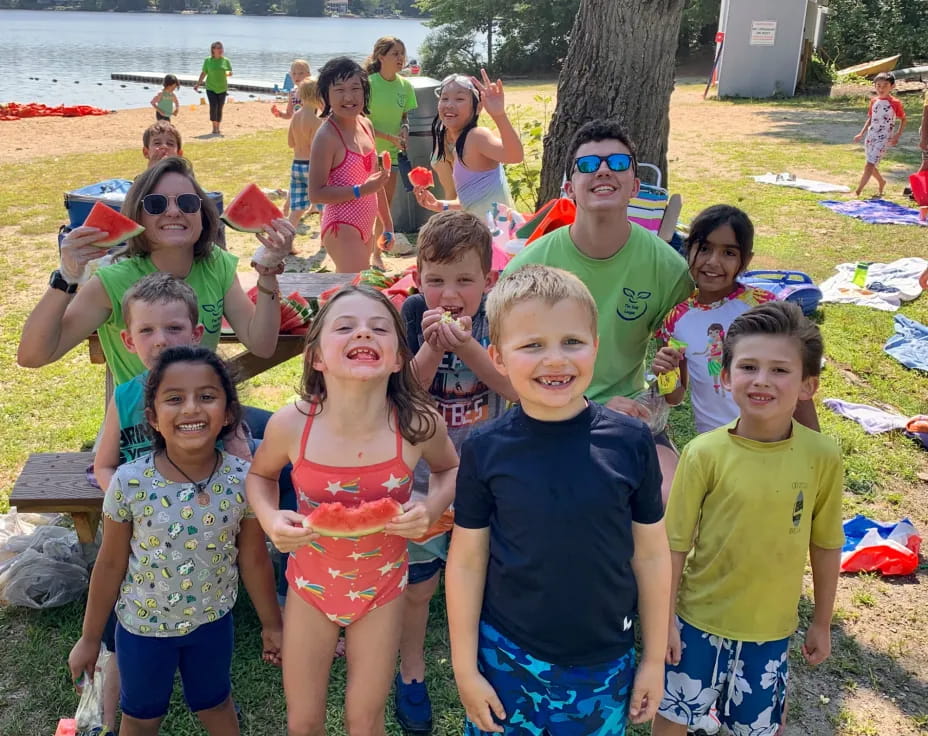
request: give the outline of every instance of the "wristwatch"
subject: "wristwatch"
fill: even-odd
[[[68,294],[74,294],[78,288],[78,284],[68,282],[62,275],[60,270],[56,269],[51,273],[49,281],[49,287],[60,290]]]

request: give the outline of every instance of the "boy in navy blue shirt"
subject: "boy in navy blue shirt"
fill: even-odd
[[[628,718],[637,724],[652,719],[661,698],[670,600],[670,559],[660,494],[661,477],[653,439],[643,422],[588,401],[583,395],[591,380],[597,350],[596,305],[583,283],[565,271],[534,265],[517,270],[490,293],[486,307],[490,323],[490,356],[499,372],[508,378],[521,403],[503,416],[474,429],[463,445],[455,505],[455,526],[445,574],[453,666],[460,696],[468,717],[466,733],[547,734],[554,736],[622,735]],[[639,615],[644,653],[635,674],[633,621]]]

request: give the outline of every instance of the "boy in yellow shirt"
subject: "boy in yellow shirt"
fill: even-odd
[[[790,302],[772,302],[751,309],[733,322],[723,343],[722,380],[740,409],[738,420],[693,439],[681,456],[667,508],[666,522],[673,561],[673,589],[665,690],[652,731],[653,736],[683,736],[716,706],[719,720],[734,734],[776,736],[785,712],[789,640],[797,626],[797,612],[807,552],[812,564],[815,610],[801,650],[808,664],[817,665],[830,656],[830,628],[844,539],[841,514],[843,471],[841,454],[834,441],[793,421],[797,400],[811,398],[817,388],[824,345],[819,330]]]

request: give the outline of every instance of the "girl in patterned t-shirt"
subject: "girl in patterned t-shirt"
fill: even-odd
[[[287,575],[291,586],[285,610],[283,681],[291,733],[324,733],[329,672],[340,630],[344,628],[347,647],[346,721],[362,733],[383,733],[385,704],[393,679],[404,610],[403,596],[407,582],[407,540],[421,537],[452,502],[458,457],[443,422],[414,376],[402,320],[391,302],[380,292],[367,287],[347,286],[337,291],[319,311],[307,336],[300,400],[277,411],[268,424],[247,480],[248,499],[270,539],[282,552],[290,553]],[[337,502],[349,506],[385,498],[395,499],[404,509],[379,532],[355,538],[322,537],[302,523],[320,503]],[[276,479],[283,465],[293,462],[293,477],[298,497],[298,512],[278,509]],[[413,468],[423,458],[432,471],[427,500],[410,502]]]
[[[116,648],[121,681],[120,703],[124,722],[135,732],[155,732],[169,705],[176,670],[180,670],[185,700],[211,736],[237,736],[240,730],[231,698],[230,672],[233,648],[232,610],[238,591],[239,572],[262,623],[263,659],[279,665],[282,628],[272,568],[261,528],[244,500],[244,480],[249,463],[216,449],[216,442],[241,422],[241,408],[234,386],[222,361],[207,348],[182,346],[165,349],[151,373],[145,391],[146,412],[152,429],[154,451],[117,469],[104,498],[104,537],[93,572],[82,632],[68,659],[74,680],[94,671],[106,619],[116,604]]]
[[[717,205],[700,212],[692,222],[686,244],[686,255],[697,290],[693,295],[670,311],[657,335],[662,344],[654,359],[652,370],[658,376],[680,367],[680,380],[674,391],[664,397],[670,405],[682,402],[688,383],[691,388],[691,399],[697,431],[701,433],[733,421],[738,415],[738,409],[721,380],[722,345],[725,333],[734,319],[754,306],[775,299],[771,292],[738,283],[738,276],[748,267],[753,255],[753,223],[742,210],[728,205]],[[686,349],[677,349],[668,344],[671,338],[686,344]]]

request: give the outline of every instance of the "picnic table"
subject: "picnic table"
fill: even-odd
[[[93,543],[100,520],[104,493],[90,484],[85,471],[92,461],[93,452],[70,452],[66,453],[34,453],[29,457],[14,486],[9,502],[20,511],[45,513],[50,512],[68,513],[72,516],[80,542]],[[264,359],[246,350],[229,359],[239,381],[247,380],[297,355],[302,351],[305,337],[301,335],[281,334],[274,354]],[[357,275],[348,273],[284,273],[278,277],[281,293],[286,295],[295,291],[307,299],[316,298],[328,289],[350,283]],[[95,333],[88,340],[91,363],[106,363],[98,337]],[[111,372],[106,370],[106,405],[112,395],[113,383]],[[224,333],[220,342],[239,342],[233,332]]]

